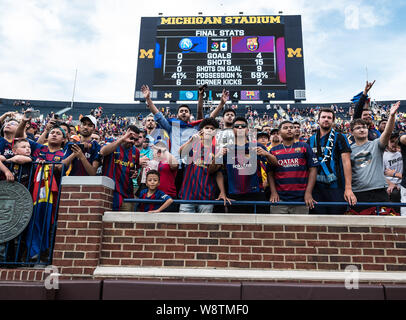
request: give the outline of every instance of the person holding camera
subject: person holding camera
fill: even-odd
[[[67,173],[71,176],[95,176],[101,163],[101,158],[99,153],[101,148],[98,142],[93,139],[92,135],[97,128],[97,121],[95,117],[91,115],[88,115],[81,118],[79,130],[80,134],[80,144],[69,142],[65,148],[65,157],[73,163]]]

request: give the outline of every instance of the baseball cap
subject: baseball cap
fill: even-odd
[[[82,122],[86,119],[90,121],[95,127],[96,129],[97,127],[97,121],[95,117],[91,115],[87,115],[83,117],[79,120]]]
[[[80,142],[80,137],[76,135],[72,135],[71,138],[71,140],[76,142]]]
[[[37,123],[33,122],[30,123],[30,128],[31,126],[34,130],[38,130],[38,126]]]
[[[261,137],[262,136],[266,136],[269,140],[270,137],[268,133],[266,132],[258,132],[257,134],[257,138]]]

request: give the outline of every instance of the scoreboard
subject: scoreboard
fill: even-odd
[[[152,98],[171,101],[184,100],[196,101],[198,97],[198,89],[202,84],[207,84],[205,99],[212,100],[219,100],[223,89],[230,91],[230,100],[237,101],[305,100],[305,88],[301,20],[301,16],[200,16],[196,17],[141,17],[141,26],[135,94],[135,100],[144,100],[140,87],[145,84],[150,87]]]

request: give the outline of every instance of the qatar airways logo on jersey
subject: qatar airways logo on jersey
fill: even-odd
[[[286,168],[294,167],[298,167],[304,164],[303,161],[305,159],[294,158],[292,159],[284,159],[278,160],[278,164],[283,167]]]

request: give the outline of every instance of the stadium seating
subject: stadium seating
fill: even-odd
[[[103,109],[103,114],[109,117],[113,115],[135,117],[139,115],[145,116],[149,114],[149,110],[144,102],[123,104],[117,103],[75,102],[72,109],[68,110],[66,114],[72,115],[75,120],[81,115],[88,114],[91,110],[101,106]],[[45,115],[53,112],[57,112],[70,107],[71,101],[53,101],[29,100],[31,107],[38,109]],[[270,117],[276,112],[273,108],[274,103],[254,104],[247,103],[241,104],[233,104],[239,106],[236,110],[237,115],[245,116],[248,107],[250,107],[258,112],[260,117],[266,112]],[[348,112],[350,105],[349,103],[337,103],[333,102],[331,103],[314,104],[310,103],[293,103],[289,104],[291,109],[302,109],[318,107],[329,107],[333,104],[344,109],[344,113],[338,113],[337,117],[349,119]],[[9,111],[21,111],[21,107],[13,106],[15,99],[6,99],[0,98],[0,114]],[[156,104],[158,109],[170,107],[171,113],[176,113],[176,109],[179,104],[173,103],[169,104]],[[188,103],[191,108],[192,112],[196,113],[197,105],[195,101]],[[406,101],[401,101],[400,112],[406,112]],[[384,105],[388,105],[396,101],[382,101],[377,103]],[[278,104],[286,111],[288,103]]]

